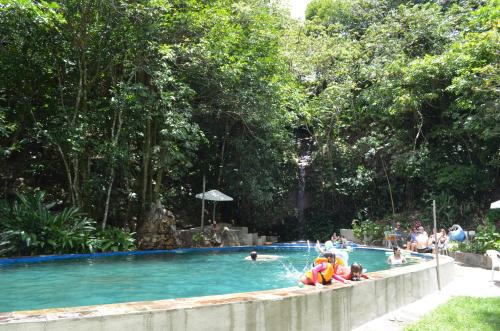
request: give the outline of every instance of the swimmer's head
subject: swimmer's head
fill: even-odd
[[[357,281],[361,280],[361,276],[362,272],[363,269],[361,264],[357,263],[353,263],[351,266],[351,280],[353,281]]]
[[[250,254],[251,259],[255,261],[257,257],[257,253],[256,251],[252,251]]]
[[[336,257],[335,254],[328,252],[326,253],[324,253],[323,256],[324,257],[328,259],[330,263],[334,264],[335,262]]]

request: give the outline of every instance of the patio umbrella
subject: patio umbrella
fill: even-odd
[[[212,201],[214,202],[213,211],[213,221],[215,221],[215,217],[216,203],[219,202],[229,201],[233,201],[233,198],[217,190],[211,190],[206,192],[200,193],[195,195],[196,198],[201,199],[202,199],[202,212],[201,229],[203,232],[204,221],[203,223],[204,203],[205,200]]]
[[[204,199],[206,200],[219,202],[222,201],[233,201],[233,198],[228,196],[225,194],[217,190],[211,190],[204,193]],[[203,199],[203,193],[198,193],[195,197],[199,199]]]
[[[500,209],[500,200],[496,201],[492,203],[491,202],[490,209]]]

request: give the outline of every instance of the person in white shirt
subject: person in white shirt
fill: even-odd
[[[406,258],[401,254],[401,250],[398,246],[394,246],[393,249],[393,255],[389,256],[388,260],[387,258],[387,263],[393,265],[403,264],[407,262]]]

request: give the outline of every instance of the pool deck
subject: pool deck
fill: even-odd
[[[495,281],[491,281],[491,270],[474,267],[455,262],[455,279],[445,286],[441,291],[433,293],[424,297],[423,298],[373,320],[353,330],[356,331],[400,331],[410,324],[418,321],[426,314],[433,310],[453,297],[458,296],[485,297],[500,297],[500,271],[495,271]]]
[[[224,330],[331,330],[350,330],[432,293],[437,290],[436,263],[433,259],[416,264],[377,272],[369,273],[372,279],[348,284],[336,283],[319,290],[309,285],[303,288],[293,287],[276,290],[191,298],[140,302],[55,309],[49,309],[0,313],[0,331],[21,330],[25,331],[100,330],[170,330],[174,331],[191,330],[203,331]],[[441,283],[446,285],[454,279],[454,264],[452,258],[444,257],[440,260],[442,264]]]

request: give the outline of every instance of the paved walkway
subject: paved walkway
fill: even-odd
[[[440,291],[429,295],[419,300],[401,308],[371,321],[353,330],[356,331],[398,331],[403,330],[406,326],[419,320],[424,315],[446,302],[453,296],[493,297],[500,296],[500,271],[495,271],[495,282],[491,282],[491,270],[463,265],[459,263],[455,263],[455,279]]]

